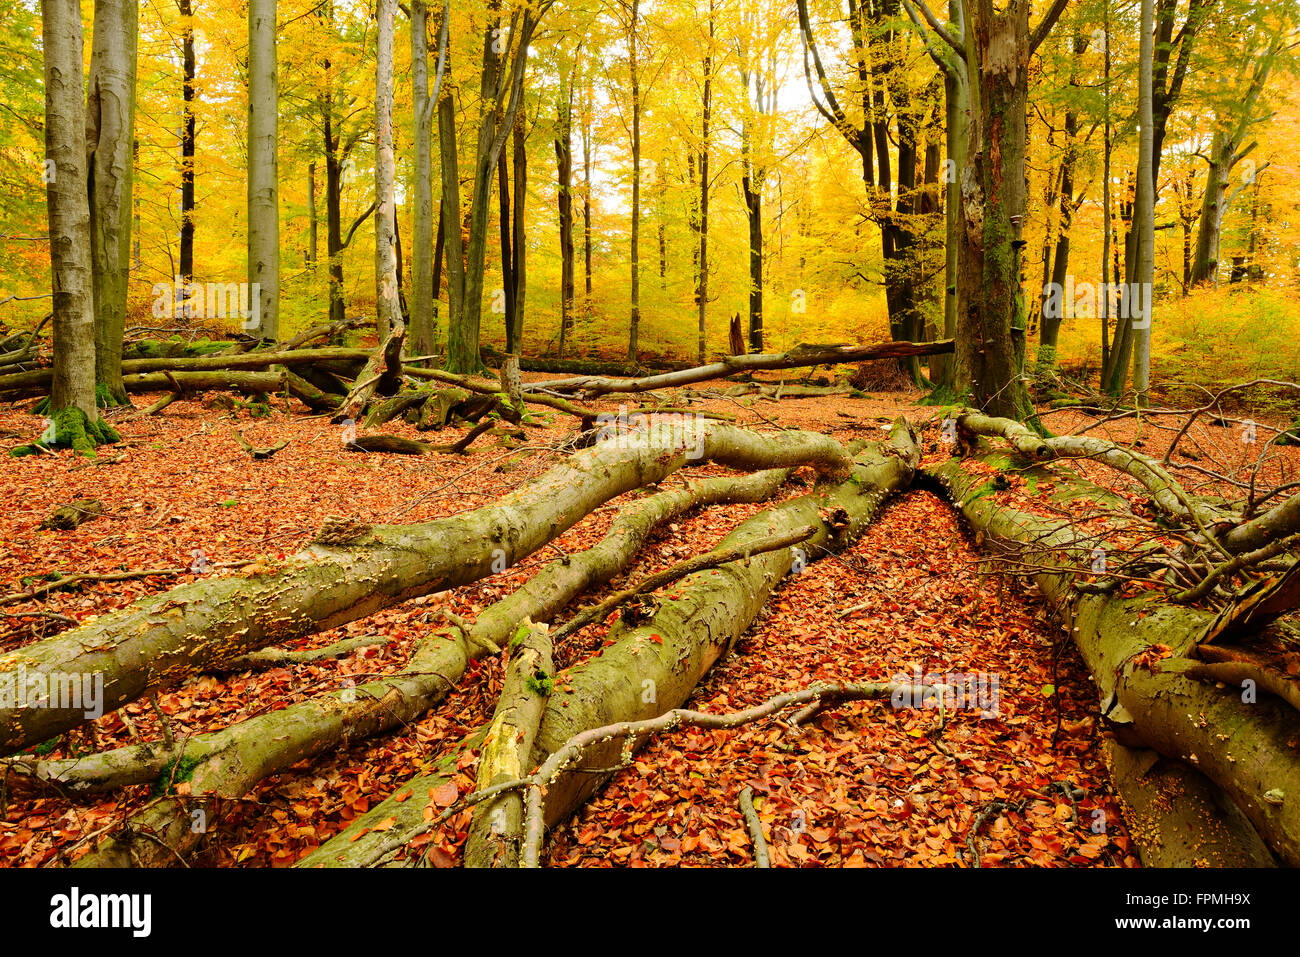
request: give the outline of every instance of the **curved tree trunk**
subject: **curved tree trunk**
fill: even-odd
[[[955,457],[926,471],[946,489],[973,527],[988,537],[1019,547],[1032,543],[1043,570],[1033,578],[1057,610],[1098,684],[1102,709],[1121,744],[1150,748],[1197,771],[1232,800],[1275,854],[1288,865],[1300,864],[1300,805],[1292,797],[1300,793],[1300,766],[1289,743],[1300,737],[1300,716],[1289,705],[1267,698],[1244,704],[1239,688],[1219,688],[1186,676],[1191,652],[1214,618],[1212,613],[1164,602],[1148,593],[1130,599],[1119,594],[1081,594],[1072,586],[1082,572],[1053,560],[1054,550],[1071,544],[1079,533],[1071,522],[1059,522],[999,504],[992,493],[995,476],[970,474]],[[1045,468],[1040,477],[1054,484],[1054,498],[1107,496],[1103,489]],[[1150,669],[1134,661],[1155,644],[1171,647],[1173,656]],[[1210,834],[1214,822],[1199,822]]]
[[[772,590],[796,565],[792,549],[779,549],[683,578],[650,621],[635,629],[619,626],[608,635],[615,640],[601,655],[568,670],[566,689],[550,698],[540,724],[530,763],[535,766],[576,732],[618,721],[657,716],[682,704],[706,672],[751,624]],[[877,513],[885,498],[908,485],[919,455],[911,430],[900,420],[887,443],[872,444],[857,455],[851,479],[773,507],[738,526],[718,547],[761,541],[804,524],[819,528],[808,542],[805,556],[810,561],[855,539]],[[370,863],[403,844],[425,821],[426,794],[448,781],[464,748],[480,746],[482,729],[460,742],[428,772],[407,781],[390,797],[297,864],[303,867],[348,867]],[[594,791],[604,778],[580,770],[616,764],[623,743],[617,741],[587,751],[581,763],[547,788],[545,821],[551,826],[564,818]],[[841,509],[848,522],[832,530],[820,516]],[[371,830],[373,824],[391,817],[394,824],[380,833]]]
[[[118,613],[0,656],[0,671],[22,667],[29,683],[57,676],[103,676],[102,711],[111,711],[159,686],[174,682],[227,658],[334,627],[412,598],[475,581],[534,552],[577,522],[593,508],[629,490],[659,481],[689,462],[711,461],[741,469],[770,468],[812,463],[820,470],[843,475],[850,461],[837,442],[817,434],[791,431],[768,437],[722,424],[685,427],[678,435],[600,442],[493,504],[462,515],[409,526],[369,526],[329,521],[305,550],[281,562],[212,581],[201,580],[140,601]],[[84,710],[76,707],[17,707],[13,701],[0,709],[0,755],[19,751],[86,721]]]

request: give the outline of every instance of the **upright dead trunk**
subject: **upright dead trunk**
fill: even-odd
[[[632,115],[631,125],[632,175],[630,260],[631,301],[630,306],[628,361],[635,363],[638,357],[638,343],[640,316],[639,257],[640,199],[641,173],[641,103],[637,35],[638,28],[639,0],[631,0],[628,32],[629,70]]]
[[[87,109],[87,125],[90,181],[89,188],[95,329],[96,385],[101,402],[119,405],[128,403],[120,371],[131,251],[135,71],[138,9],[136,0],[96,0]]]
[[[393,53],[396,0],[378,0],[375,111],[376,115],[375,220],[376,323],[379,338],[384,341],[400,320],[395,245],[395,162],[393,140]]]
[[[423,0],[412,0],[410,18],[412,62],[413,110],[414,186],[411,317],[409,324],[411,347],[416,355],[428,355],[434,351],[432,274],[433,222],[431,139],[432,109],[428,80],[427,6]]]
[[[1023,420],[1032,409],[1020,374],[1025,332],[1019,276],[1019,247],[1025,204],[1026,114],[1031,50],[1028,1],[1016,0],[999,14],[990,0],[970,0],[963,12],[967,74],[971,100],[970,140],[965,166],[961,172],[961,249],[959,255],[956,380],[959,389],[970,391],[973,403],[988,412]]]
[[[45,95],[45,132],[48,227],[52,271],[54,360],[50,406],[53,414],[66,409],[79,409],[92,423],[98,420],[95,391],[95,334],[90,211],[87,187],[86,118],[83,91],[83,40],[80,4],[74,0],[42,0]]]
[[[178,10],[183,19],[181,27],[182,67],[181,185],[178,271],[182,284],[193,281],[194,271],[193,261],[194,237],[196,126],[195,108],[197,67],[192,0],[177,0]]]
[[[278,188],[276,22],[276,0],[249,0],[248,16],[249,38],[248,68],[249,84],[248,129],[248,170],[247,189],[248,223],[247,253],[250,317],[244,325],[266,339],[278,339],[278,305],[279,301]]]
[[[556,133],[554,141],[557,169],[557,206],[561,263],[559,357],[563,358],[572,337],[574,324],[573,312],[575,292],[573,227],[574,223],[572,184],[572,125],[573,99],[572,74],[562,74],[556,109]]]

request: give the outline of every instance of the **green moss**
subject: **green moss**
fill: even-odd
[[[176,784],[192,780],[194,772],[201,763],[201,759],[187,756],[183,754],[178,758],[168,762],[162,768],[158,777],[153,784],[152,793],[153,797],[161,797],[168,794],[174,794]]]
[[[9,451],[11,458],[33,454],[41,449],[70,448],[81,454],[94,457],[96,445],[120,442],[120,435],[104,420],[97,418],[93,422],[86,413],[77,407],[69,407],[50,414],[47,428],[39,440],[31,445],[19,446]]]
[[[533,674],[528,676],[525,683],[528,690],[537,695],[543,697],[547,697],[552,693],[554,686],[554,678],[543,671],[539,670]]]
[[[34,754],[43,757],[49,755],[57,748],[60,741],[60,737],[56,736],[38,745],[31,749]]]

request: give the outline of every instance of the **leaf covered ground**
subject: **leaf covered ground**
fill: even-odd
[[[751,786],[776,866],[964,865],[1132,866],[1136,863],[1100,753],[1096,693],[1074,649],[1032,590],[990,573],[951,508],[931,491],[916,489],[893,501],[852,551],[814,563],[777,590],[755,625],[695,691],[691,708],[732,711],[816,681],[973,674],[998,683],[997,710],[893,709],[888,702],[854,703],[826,712],[796,735],[775,718],[730,731],[683,730],[657,737],[552,838],[548,863],[561,866],[748,865],[754,857],[737,802],[740,789]],[[158,417],[140,414],[151,397],[136,397],[137,408],[111,416],[126,441],[92,465],[68,453],[5,461],[0,518],[0,649],[14,648],[201,575],[241,573],[231,565],[293,553],[333,514],[371,523],[420,521],[484,505],[552,464],[572,425],[562,415],[531,431],[528,446],[510,451],[483,440],[463,456],[362,455],[343,449],[339,427],[296,406],[257,419],[179,400]],[[336,834],[490,716],[502,681],[500,661],[488,658],[471,667],[448,701],[402,732],[354,745],[265,781],[243,800],[225,802],[195,865],[285,866]],[[408,603],[291,646],[317,649],[349,636],[372,635],[386,640],[339,660],[195,679],[158,695],[157,704],[178,740],[347,684],[399,669],[445,608],[469,619],[560,554],[588,547],[605,531],[620,504],[615,500],[519,565],[476,584]],[[142,785],[106,797],[0,792],[0,861],[31,867],[71,859],[153,797]],[[701,404],[758,428],[816,428],[844,440],[880,437],[895,414],[930,419],[936,410],[910,406],[905,395],[772,401],[714,398]],[[763,504],[700,511],[657,531],[635,564],[609,590],[715,544]],[[162,722],[150,701],[140,701],[41,747],[42,753],[63,757],[163,737]],[[61,575],[179,568],[184,573],[96,583],[30,598],[14,598]],[[39,524],[56,506],[84,497],[102,501],[107,514],[71,531],[42,531]],[[436,863],[455,863],[468,823],[468,811],[424,838]],[[567,638],[555,652],[564,668],[601,651],[606,626],[598,623]],[[0,432],[16,443],[39,431],[39,419],[11,406],[0,412]],[[413,796],[439,809],[473,788],[474,754],[465,755],[452,792]],[[239,448],[232,427],[258,448],[291,440],[274,458],[254,462]],[[708,466],[683,470],[667,484],[720,471]],[[923,435],[930,454],[941,454],[933,423]],[[389,431],[426,438],[398,422]]]

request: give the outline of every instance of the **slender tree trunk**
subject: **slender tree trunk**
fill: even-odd
[[[128,403],[120,371],[131,249],[135,76],[138,13],[137,0],[96,0],[87,109],[90,184],[89,189],[95,330],[96,380],[101,401],[118,405]]]
[[[640,315],[639,259],[640,196],[641,178],[641,136],[640,132],[641,114],[640,81],[637,42],[639,0],[631,0],[628,41],[630,78],[632,106],[632,178],[630,262],[631,302],[629,334],[628,361],[635,363],[638,357],[638,343]]]
[[[514,191],[512,205],[512,270],[513,304],[510,322],[510,337],[513,346],[508,351],[514,353],[521,353],[526,293],[526,236],[525,219],[527,195],[527,149],[523,109],[515,113],[513,136],[513,157]]]
[[[427,7],[424,0],[411,0],[411,36],[413,103],[414,189],[412,271],[413,285],[411,306],[410,339],[415,355],[427,355],[434,352],[433,323],[432,263],[430,253],[433,246],[433,216],[431,139],[432,107],[429,94],[427,25]]]
[[[325,189],[329,300],[329,322],[341,323],[345,316],[345,305],[343,295],[344,274],[342,261],[343,243],[341,227],[341,162],[338,152],[338,134],[334,131],[332,117],[326,116],[324,123],[324,134],[326,154],[326,178]]]
[[[947,161],[945,168],[945,278],[943,338],[955,338],[957,331],[958,283],[961,221],[960,216],[960,173],[965,167],[969,133],[969,82],[964,63],[944,44],[938,51],[944,62]],[[952,388],[954,384],[953,361],[945,356],[932,358],[930,365],[931,378],[937,386]],[[962,0],[949,0],[949,26],[960,37],[963,31]]]
[[[1153,155],[1154,143],[1152,80],[1154,49],[1154,0],[1142,0],[1138,104],[1139,139],[1137,192],[1134,216],[1134,227],[1137,233],[1137,260],[1136,279],[1140,293],[1129,298],[1129,310],[1135,335],[1134,356],[1134,385],[1137,405],[1146,405],[1149,386],[1151,330],[1153,307],[1155,203]]]
[[[592,286],[592,228],[591,205],[592,194],[591,163],[591,121],[592,99],[589,75],[584,78],[586,82],[582,113],[583,165],[584,180],[583,193],[584,274],[585,304],[585,312],[589,313],[591,308]]]
[[[562,75],[556,110],[556,135],[554,141],[557,169],[557,204],[561,266],[559,355],[562,359],[573,335],[573,314],[575,290],[574,267],[572,172],[572,74]]]
[[[697,361],[702,365],[706,360],[706,320],[708,297],[709,267],[708,248],[710,177],[710,128],[712,105],[712,46],[715,28],[714,11],[714,0],[710,0],[708,18],[708,46],[703,62],[704,78],[701,109],[702,131],[699,165],[700,177],[699,212],[698,282],[695,297],[697,312]]]
[[[465,267],[459,183],[459,170],[455,123],[455,104],[450,91],[445,91],[437,103],[441,170],[440,226],[439,237],[442,244],[447,276],[448,304],[448,350],[452,349],[452,339],[463,315],[465,292]]]
[[[52,275],[54,359],[50,411],[79,408],[92,423],[98,420],[95,392],[95,335],[90,212],[87,187],[86,118],[83,94],[83,40],[80,4],[74,0],[42,0],[45,95],[45,131],[47,198]]]
[[[508,154],[503,150],[497,163],[498,190],[498,218],[504,316],[504,326],[507,353],[515,353],[517,348],[514,338],[515,279],[513,255],[511,189]]]
[[[307,265],[312,267],[316,266],[318,255],[318,227],[316,161],[308,164],[308,188],[309,226],[307,260]]]
[[[196,58],[192,1],[188,0],[177,0],[178,9],[184,20],[182,28],[182,101],[181,160],[181,199],[178,273],[182,283],[192,282],[194,274],[193,267],[195,190],[196,123],[195,110],[196,88]]]
[[[393,53],[396,0],[378,0],[375,110],[376,114],[375,228],[376,300],[376,326],[380,340],[385,340],[400,319],[395,249],[395,162],[393,142]]]
[[[245,326],[267,339],[278,339],[279,270],[278,215],[277,78],[276,49],[277,36],[276,0],[249,0],[249,50],[248,167],[248,276],[251,316]]]

